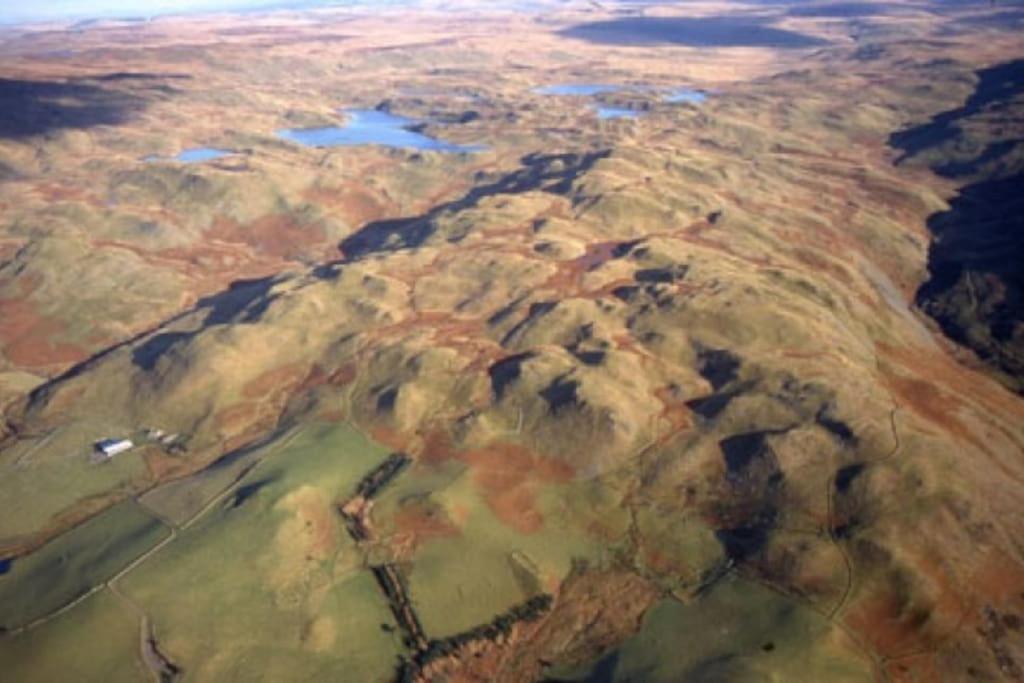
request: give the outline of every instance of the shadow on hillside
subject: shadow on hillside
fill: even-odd
[[[852,18],[876,16],[890,14],[892,9],[884,3],[872,2],[831,2],[827,3],[817,3],[797,4],[786,12],[792,16],[819,18]]]
[[[180,342],[186,342],[204,329],[212,325],[221,325],[231,322],[251,323],[257,321],[275,297],[269,293],[275,282],[275,277],[233,281],[226,290],[203,298],[198,301],[193,311],[206,311],[206,315],[198,330],[185,332],[166,332],[152,336],[133,350],[132,355],[133,364],[146,371],[152,371],[161,357]]]
[[[93,77],[90,79],[105,82],[137,81],[192,80],[192,75],[180,73],[144,72],[124,71],[113,72]]]
[[[934,237],[929,253],[928,266],[931,278],[919,289],[916,298],[918,305],[939,323],[944,333],[956,341],[971,348],[984,360],[1010,376],[1010,386],[1024,392],[1024,245],[1024,172],[1006,178],[975,183],[964,187],[950,205],[950,210],[934,214],[927,224]]]
[[[904,152],[896,163],[900,163],[927,149],[933,148],[955,139],[961,134],[959,122],[979,113],[988,105],[1009,100],[1019,94],[1024,93],[1024,59],[1018,59],[978,71],[978,82],[973,93],[962,106],[936,115],[927,123],[893,133],[888,140],[888,145]],[[965,174],[960,172],[944,172],[941,166],[933,170],[941,174],[951,176]],[[998,145],[1007,141],[1001,140],[992,144]],[[993,154],[986,150],[986,154]]]
[[[619,18],[578,24],[559,31],[560,35],[599,44],[616,45],[677,45],[695,47],[764,47],[788,49],[819,47],[829,44],[824,39],[794,31],[772,27],[765,19],[743,16],[718,16],[694,18],[686,17],[655,17],[641,16]]]
[[[455,212],[474,207],[486,197],[535,191],[563,194],[570,192],[574,179],[587,172],[595,163],[611,154],[607,149],[581,154],[540,155],[532,154],[522,158],[523,167],[490,183],[474,187],[463,197],[437,206],[420,216],[371,222],[340,242],[339,248],[346,259],[359,258],[377,252],[419,247],[435,232],[434,219],[446,212]]]
[[[976,352],[980,358],[1003,374],[1002,380],[1012,389],[1024,393],[1024,266],[1024,153],[1024,136],[1005,123],[1024,103],[1024,58],[978,71],[976,88],[962,106],[938,114],[926,123],[890,135],[889,145],[904,152],[896,163],[927,154],[933,171],[946,177],[971,179],[946,210],[932,215],[927,222],[933,237],[928,259],[929,278],[917,291],[916,304],[936,321],[948,337]]]
[[[93,83],[0,79],[0,138],[17,139],[43,134],[62,129],[83,129],[97,126],[121,124],[145,107],[146,101],[138,95],[108,88]]]

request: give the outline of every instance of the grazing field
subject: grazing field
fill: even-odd
[[[346,535],[335,505],[350,494],[363,475],[387,456],[388,451],[362,437],[350,427],[312,424],[240,482],[233,493],[184,532],[171,545],[120,582],[123,592],[149,614],[160,640],[161,649],[171,661],[182,662],[189,680],[311,679],[349,677],[353,680],[386,680],[393,673],[401,646],[393,632],[394,621],[369,572],[363,570],[362,553]]]
[[[120,454],[109,461],[97,462],[93,457],[92,442],[106,434],[102,429],[90,433],[77,433],[73,437],[63,430],[58,438],[65,439],[63,448],[45,437],[27,440],[0,454],[0,498],[7,503],[0,524],[0,545],[16,545],[19,539],[37,531],[56,515],[93,496],[100,497],[130,486],[131,482],[145,477],[146,466],[138,451]]]
[[[0,640],[0,667],[6,680],[28,683],[49,683],[62,680],[105,681],[112,683],[140,683],[151,680],[140,659],[140,629],[138,616],[121,599],[105,589],[88,598],[73,609],[31,631]]]
[[[703,2],[399,0],[250,14],[196,15],[0,28],[0,653],[0,675],[34,680],[297,681],[516,683],[531,681],[876,680],[893,682],[1024,679],[1024,364],[1019,182],[1024,172],[1024,61],[1015,10],[977,0],[708,0]],[[139,446],[100,464],[90,451],[97,439],[131,437]]]
[[[551,671],[552,679],[563,681],[606,681],[613,683],[642,680],[651,683],[675,683],[679,681],[727,681],[800,680],[858,682],[871,680],[871,663],[849,638],[832,632],[828,621],[796,600],[780,594],[771,588],[737,577],[731,577],[722,581],[707,593],[685,604],[673,599],[662,600],[647,613],[637,634],[590,666],[578,671]]]
[[[268,442],[245,447],[224,456],[199,472],[159,487],[139,497],[141,504],[172,523],[180,525],[190,521],[215,497],[224,492],[276,449],[281,448],[277,442],[287,437],[278,434],[278,439],[271,438]]]
[[[26,557],[16,560],[9,571],[0,577],[0,624],[9,630],[26,625],[55,611],[115,576],[118,572],[171,533],[162,523],[131,500],[110,508],[76,528],[58,537]]]
[[[606,536],[624,531],[627,519],[613,494],[615,489],[590,482],[553,483],[534,480],[528,476],[514,485],[492,488],[486,482],[497,474],[487,466],[477,467],[453,460],[416,465],[380,494],[373,507],[373,522],[393,556],[407,568],[408,592],[428,636],[441,639],[481,626],[513,606],[556,588],[568,575],[577,561],[599,566],[611,560]],[[514,460],[503,465],[513,480],[523,474]],[[593,529],[587,522],[599,520],[603,529]]]

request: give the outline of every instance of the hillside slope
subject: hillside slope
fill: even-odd
[[[100,81],[100,87],[142,91],[160,80],[183,92],[124,95],[123,112],[43,131],[17,129],[0,147],[13,176],[0,184],[5,211],[0,333],[7,404],[0,451],[0,497],[9,505],[0,534],[0,664],[23,680],[52,680],[73,671],[95,680],[237,680],[562,680],[1014,680],[1024,675],[1024,402],[1018,394],[1020,340],[1018,202],[1019,43],[1001,28],[954,32],[946,13],[900,3],[877,15],[838,17],[771,3],[664,11],[708,13],[682,22],[747,27],[721,46],[687,45],[676,21],[655,25],[654,39],[622,41],[613,14],[571,3],[539,22],[526,15],[329,15],[321,21],[273,19],[264,31],[221,18],[143,28],[143,51],[117,29],[70,38],[92,59],[76,69],[104,69],[111,44],[158,64],[194,63],[196,80],[132,75]],[[419,131],[488,149],[457,154],[376,147],[302,148],[273,138],[275,127],[326,125],[339,98],[420,119]],[[199,166],[138,160],[166,117],[190,123],[174,135],[238,148],[236,157]],[[639,86],[582,98],[540,94],[541,84],[610,82]],[[95,440],[130,435],[138,447],[107,461],[88,452]],[[1003,373],[997,380],[943,336],[922,310]],[[671,102],[681,63],[706,99]],[[594,103],[639,113],[635,118],[598,119]],[[789,45],[761,44],[784,33],[803,37]],[[239,53],[261,67],[241,69]]]

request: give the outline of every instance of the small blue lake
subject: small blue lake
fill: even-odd
[[[14,560],[9,558],[0,560],[0,576],[7,574],[10,570]]]
[[[436,139],[410,129],[418,123],[408,118],[377,110],[352,109],[344,111],[348,118],[346,125],[304,129],[285,129],[277,131],[277,135],[286,140],[310,147],[354,146],[363,145],[379,145],[389,147],[445,152],[470,152],[481,151],[485,147],[478,145],[461,145]]]
[[[220,149],[204,147],[185,149],[173,157],[162,157],[158,155],[152,155],[145,157],[144,161],[148,162],[171,161],[176,161],[184,163],[202,163],[234,155],[234,152]]]
[[[700,104],[707,100],[707,93],[701,90],[687,89],[678,89],[671,92],[665,96],[664,101],[670,103],[677,103]]]
[[[648,93],[657,93],[663,102],[673,104],[688,104],[697,105],[706,101],[708,95],[705,91],[687,88],[668,90],[653,86],[637,85],[589,84],[560,84],[535,88],[534,93],[543,95],[599,98],[603,95],[631,92],[639,94]],[[644,112],[638,109],[612,104],[599,103],[593,105],[599,119],[603,120],[641,117]]]
[[[234,154],[230,151],[213,148],[201,147],[183,150],[174,159],[184,163],[200,163],[214,160],[229,156]]]
[[[624,86],[604,84],[561,84],[536,88],[534,92],[541,95],[570,96],[588,97],[617,92],[628,88]]]
[[[603,120],[627,118],[636,118],[640,116],[641,112],[637,110],[621,107],[599,105],[595,107],[598,118]]]

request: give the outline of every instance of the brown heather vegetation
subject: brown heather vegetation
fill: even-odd
[[[387,676],[436,681],[579,680],[597,668],[618,680],[794,679],[923,681],[1021,679],[1024,661],[1024,403],[1014,390],[1013,268],[990,267],[982,307],[963,308],[969,275],[921,304],[914,301],[936,270],[933,226],[965,183],[1019,171],[1021,87],[1012,68],[999,97],[974,107],[995,65],[1020,63],[1019,35],[1000,26],[1000,9],[903,2],[827,4],[705,2],[637,7],[637,15],[575,1],[540,15],[430,4],[418,9],[180,18],[43,31],[12,29],[0,45],[0,104],[54,115],[0,125],[0,405],[5,406],[0,557],[20,561],[129,498],[173,531],[145,569],[173,583],[172,558],[245,523],[274,532],[252,555],[252,576],[222,575],[210,583],[221,597],[259,577],[282,616],[266,632],[300,621],[274,652],[363,662],[340,632],[385,640]],[[424,121],[426,134],[487,149],[461,154],[368,147],[307,148],[279,140],[274,130],[339,124],[341,107],[380,108]],[[369,492],[346,472],[358,453],[318,453],[334,467],[292,481],[287,457],[261,454],[321,422],[346,422],[407,461]],[[196,616],[225,639],[207,653],[188,630],[154,624],[164,652],[183,675],[244,675],[244,646],[231,611]],[[643,111],[637,119],[597,120],[588,100],[537,94],[535,87],[570,82],[652,86],[598,97]],[[182,522],[145,503],[176,487],[195,491],[197,517]],[[93,440],[132,434],[141,448],[101,466],[86,463]],[[3,618],[0,666],[32,663],[22,626]],[[232,157],[199,165],[142,159],[204,145],[234,150]],[[699,86],[710,94],[701,105],[666,103],[658,89]],[[358,608],[327,614],[335,593],[359,582]],[[148,427],[184,437],[178,449],[139,437]],[[927,127],[958,120],[959,146]],[[932,171],[954,163],[979,165],[970,176]],[[136,586],[142,615],[161,601]],[[80,643],[89,629],[69,627],[61,642]],[[745,30],[720,36],[721,22],[740,22]],[[895,133],[925,127],[910,143]]]

